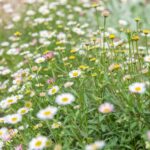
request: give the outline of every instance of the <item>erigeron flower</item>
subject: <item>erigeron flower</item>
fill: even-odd
[[[0,107],[1,109],[5,109],[9,107],[10,105],[9,106],[6,102],[6,100],[2,100],[0,103]]]
[[[110,71],[119,70],[117,69],[121,68],[121,64],[111,64],[108,69]]]
[[[28,113],[29,109],[26,107],[22,107],[24,108],[20,108],[17,112],[19,113],[17,114],[23,115],[27,113]]]
[[[79,105],[77,105],[72,108],[76,109],[80,109],[81,106]]]
[[[102,11],[102,16],[107,17],[110,15],[110,11],[106,9]]]
[[[2,117],[0,117],[0,123],[3,123],[4,122],[4,118]]]
[[[44,92],[42,92],[40,93],[39,94],[40,97],[45,97],[46,95],[46,93]]]
[[[3,140],[10,135],[9,134],[9,133],[7,128],[3,127],[0,129],[0,139],[4,139]]]
[[[54,95],[55,94],[59,91],[59,87],[57,86],[53,86],[52,88],[48,90],[48,94],[50,95]]]
[[[62,150],[62,146],[60,144],[56,144],[54,148],[54,150]]]
[[[32,71],[37,71],[39,69],[38,66],[33,66],[32,69]]]
[[[141,83],[137,82],[132,84],[129,86],[129,91],[132,93],[136,93],[143,94],[146,90],[145,83]]]
[[[131,79],[131,75],[126,75],[122,77],[124,78],[123,79],[124,81],[129,80]]]
[[[81,75],[81,71],[79,70],[74,70],[70,72],[69,73],[70,78],[75,78]]]
[[[65,88],[71,87],[74,83],[75,82],[66,82],[64,85]]]
[[[114,111],[114,107],[113,104],[106,102],[104,103],[99,106],[99,112],[104,113],[109,113]]]
[[[23,148],[21,144],[16,147],[15,146],[15,150],[23,150]]]
[[[33,127],[34,131],[35,130],[42,127],[44,125],[41,123],[39,123],[34,126]]]
[[[2,141],[0,141],[0,150],[3,150],[4,142]]]
[[[18,88],[18,86],[16,85],[12,85],[8,90],[8,92],[13,92],[17,90]]]
[[[35,15],[35,11],[31,10],[29,10],[25,13],[29,16],[31,16]]]
[[[52,127],[52,129],[60,128],[62,124],[61,122],[55,122],[57,123],[53,123],[51,127]]]
[[[18,98],[16,96],[12,96],[10,97],[9,97],[5,99],[0,102],[0,106],[2,109],[6,109],[7,108],[11,105],[15,103],[17,103]]]
[[[44,62],[45,60],[45,58],[43,57],[38,57],[40,58],[36,58],[35,62],[38,64]]]
[[[75,97],[70,93],[64,93],[62,94],[61,94],[57,96],[55,101],[56,101],[57,104],[62,105],[66,105],[71,104],[74,100],[75,102]]]
[[[85,147],[85,150],[97,150],[101,149],[105,146],[105,142],[103,141],[95,141],[94,143],[90,144]]]
[[[50,51],[46,53],[42,56],[47,60],[52,59],[55,55],[54,56],[54,52]]]
[[[146,56],[144,58],[145,63],[146,62],[150,62],[150,55]]]
[[[50,106],[46,107],[46,108],[39,111],[37,115],[38,118],[42,120],[51,119],[53,119],[54,115],[56,114],[58,109],[57,108],[52,106]]]
[[[150,142],[150,130],[148,130],[147,133],[147,138]]]
[[[47,137],[43,136],[39,136],[37,137],[32,139],[29,144],[29,150],[41,150],[45,148],[47,144],[48,140]]]
[[[32,102],[28,101],[26,102],[25,103],[25,107],[29,109],[30,108],[32,107]]]
[[[12,115],[7,115],[4,119],[4,123],[13,124],[15,124],[21,121],[22,120],[22,116],[19,114],[10,114]]]
[[[6,103],[9,105],[13,104],[17,102],[17,97],[13,96],[14,97],[10,97],[6,99]]]
[[[128,24],[128,22],[124,20],[119,20],[118,23],[122,26],[127,26]]]
[[[54,83],[56,79],[54,78],[49,78],[47,81],[48,84],[50,84]]]

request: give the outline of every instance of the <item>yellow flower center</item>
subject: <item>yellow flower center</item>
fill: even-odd
[[[35,144],[36,147],[40,147],[42,143],[41,141],[37,141]]]
[[[0,132],[0,136],[2,136],[3,132],[1,130]]]
[[[13,99],[9,99],[8,102],[8,103],[12,103],[13,101]]]
[[[13,117],[11,120],[14,122],[18,121],[17,120],[17,117]]]
[[[52,90],[52,94],[56,93],[56,89],[54,87]]]
[[[32,103],[30,102],[26,102],[25,106],[28,108],[32,107]]]
[[[141,91],[141,87],[137,87],[134,89],[138,92]]]
[[[98,148],[96,144],[93,144],[92,146],[92,150],[97,150],[97,148]]]
[[[62,98],[63,103],[64,102],[67,102],[69,99],[66,97]]]
[[[26,112],[26,110],[24,108],[22,111],[21,109],[21,114],[27,113]]]
[[[73,76],[76,77],[78,76],[78,72],[73,72]]]
[[[47,116],[51,115],[51,112],[50,111],[46,111],[45,110],[44,115]]]
[[[103,112],[105,113],[109,113],[110,111],[110,109],[108,108],[104,108]]]
[[[114,67],[116,69],[120,68],[120,65],[119,64],[115,64]]]

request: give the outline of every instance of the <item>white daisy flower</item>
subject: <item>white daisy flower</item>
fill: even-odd
[[[58,128],[62,126],[62,123],[60,122],[55,122],[57,123],[53,123],[51,127],[53,128],[51,129],[55,129]]]
[[[3,150],[4,142],[2,141],[0,141],[0,150]]]
[[[75,82],[66,82],[64,85],[65,88],[71,87],[74,83]]]
[[[75,102],[75,97],[70,93],[64,93],[62,94],[57,96],[55,101],[56,101],[57,104],[62,105],[66,105],[71,104],[74,100]]]
[[[32,139],[29,144],[29,150],[41,150],[45,148],[48,140],[47,137],[43,136],[39,136],[37,137]]]
[[[109,113],[114,111],[114,106],[110,103],[106,102],[102,104],[99,106],[99,112],[104,113]]]
[[[35,60],[35,61],[37,64],[41,63],[45,61],[45,58],[44,57],[40,57]]]
[[[127,26],[128,24],[129,23],[125,20],[119,20],[118,23],[122,26]]]
[[[85,147],[85,150],[97,150],[101,149],[105,146],[105,142],[103,141],[95,141],[94,143],[90,144]]]
[[[7,115],[4,119],[4,123],[13,124],[15,124],[21,121],[22,120],[22,116],[19,114],[10,114],[12,115]]]
[[[11,86],[8,90],[8,92],[13,92],[17,90],[18,88],[18,86],[16,85]]]
[[[146,56],[144,58],[145,63],[146,62],[150,62],[150,55]]]
[[[146,90],[145,83],[139,83],[138,82],[131,84],[129,87],[129,91],[132,93],[136,93],[143,94]]]
[[[7,100],[2,100],[0,103],[0,108],[5,109],[9,107],[11,105],[7,105],[9,104],[5,101]]]
[[[14,96],[7,98],[6,101],[7,105],[9,105],[13,104],[17,102],[17,98]]]
[[[57,108],[52,106],[50,106],[46,107],[46,108],[39,111],[37,115],[37,117],[43,120],[49,119],[53,119],[54,115],[56,114],[58,109]]]
[[[79,70],[74,70],[70,72],[69,73],[70,78],[75,78],[81,75],[81,71]]]
[[[9,133],[7,128],[4,127],[0,129],[0,139],[6,139],[4,138],[8,137]]]
[[[25,107],[22,108],[21,107],[18,111],[17,110],[18,114],[23,115],[27,113],[28,113],[29,109]]]
[[[51,95],[53,95],[59,91],[59,87],[57,86],[53,86],[52,88],[48,90],[48,94]]]

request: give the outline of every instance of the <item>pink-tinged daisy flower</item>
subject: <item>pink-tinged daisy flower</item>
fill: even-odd
[[[54,52],[50,51],[51,52],[48,52],[42,56],[47,60],[52,59],[54,56]]]
[[[104,103],[99,106],[99,112],[104,113],[109,113],[114,111],[114,107],[113,104],[106,102]]]
[[[146,56],[144,58],[145,63],[146,62],[150,62],[150,55]]]
[[[105,142],[103,141],[95,141],[94,143],[90,144],[85,147],[85,150],[97,150],[101,149],[105,146]]]

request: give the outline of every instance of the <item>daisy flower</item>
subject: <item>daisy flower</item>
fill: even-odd
[[[0,150],[2,150],[4,145],[4,142],[2,141],[0,141]]]
[[[22,120],[22,116],[19,114],[13,114],[9,115],[4,118],[4,122],[10,124],[15,124],[21,121]]]
[[[70,78],[75,78],[81,75],[81,71],[79,70],[74,70],[70,72],[69,73]]]
[[[53,123],[51,127],[52,127],[52,129],[60,128],[62,125],[62,123],[60,122],[55,122],[57,123]]]
[[[145,62],[150,62],[150,56],[145,56],[144,59]]]
[[[39,136],[37,137],[32,139],[29,144],[29,150],[41,150],[45,148],[48,141],[47,137],[43,136]]]
[[[147,133],[147,139],[150,140],[150,130],[148,130]]]
[[[129,91],[132,93],[136,93],[143,94],[146,90],[145,83],[141,83],[137,82],[132,84],[129,86]]]
[[[4,127],[0,129],[0,139],[6,139],[4,138],[8,137],[9,133],[7,128]]]
[[[57,86],[53,86],[52,88],[48,90],[48,94],[51,95],[53,95],[59,91],[59,87]]]
[[[111,64],[108,69],[110,71],[112,71],[117,70],[121,68],[121,64]]]
[[[44,62],[45,60],[45,58],[44,57],[40,57],[36,59],[35,62],[36,63],[38,64]]]
[[[37,115],[37,117],[43,120],[49,119],[53,119],[54,115],[56,114],[58,109],[57,108],[52,106],[50,106],[46,107],[46,108],[39,111]]]
[[[86,146],[85,150],[97,150],[101,149],[105,146],[105,142],[103,141],[95,141],[95,142]]]
[[[64,85],[65,88],[71,87],[74,83],[75,82],[66,82]]]
[[[25,107],[22,108],[21,107],[18,111],[17,110],[18,114],[23,115],[27,113],[28,113],[29,109]]]
[[[75,97],[70,93],[64,93],[62,94],[61,94],[57,96],[55,101],[56,101],[57,104],[62,105],[66,105],[71,104],[74,100],[75,102]]]
[[[16,96],[13,96],[6,99],[6,105],[9,106],[12,104],[17,103],[17,99],[18,100]]]
[[[109,113],[114,111],[114,106],[110,103],[106,102],[102,104],[99,106],[99,112],[104,113]]]

